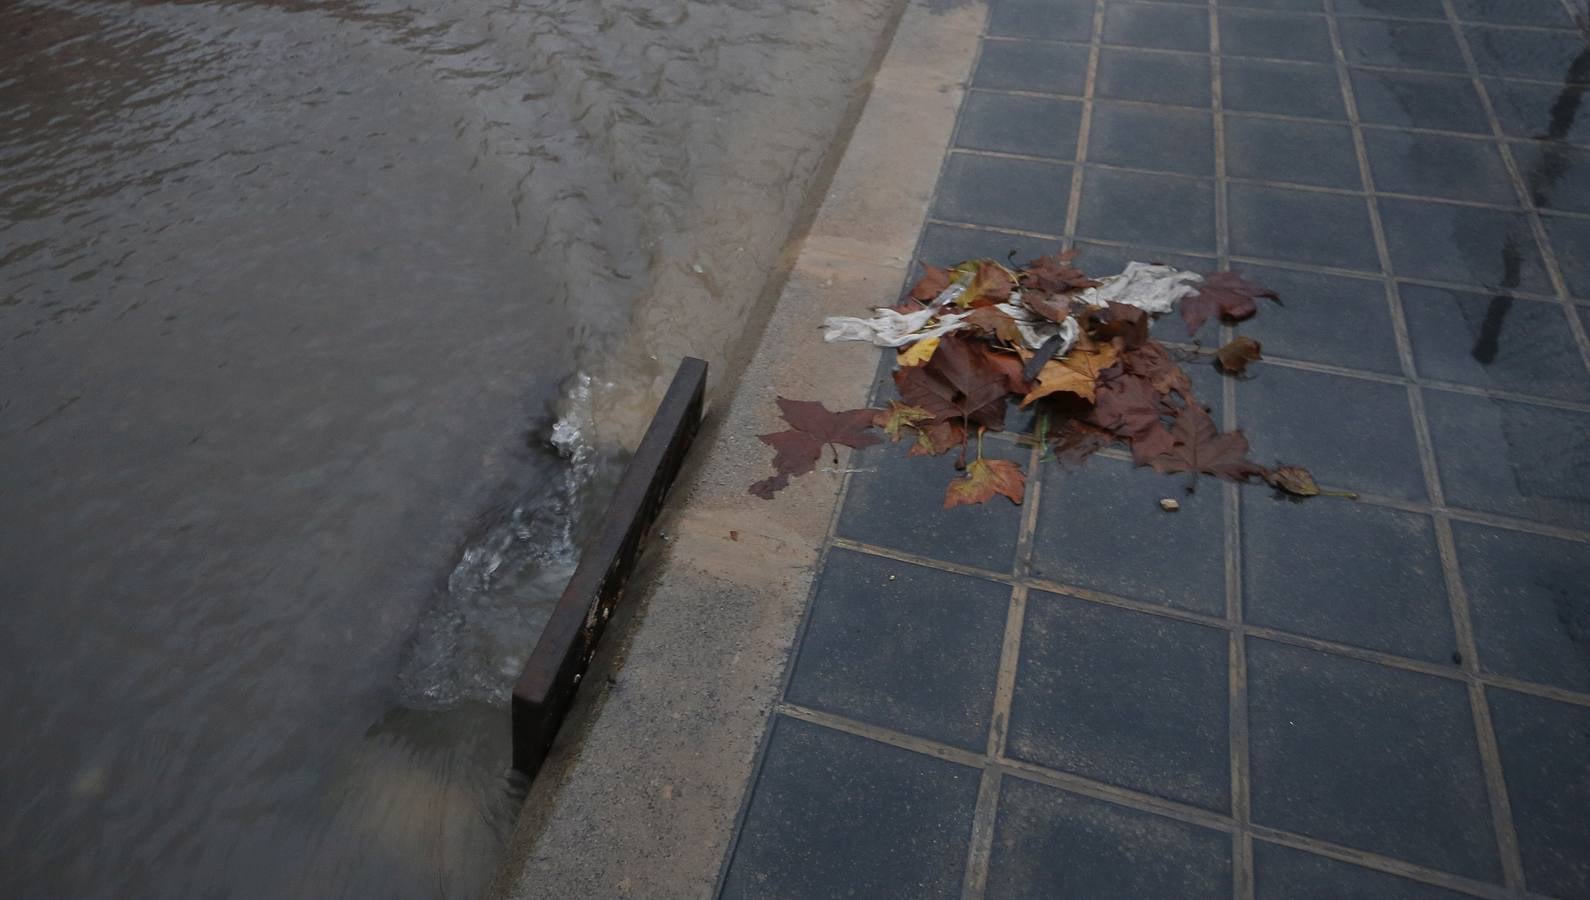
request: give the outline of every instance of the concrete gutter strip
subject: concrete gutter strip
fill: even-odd
[[[727,407],[714,410],[654,532],[661,538],[647,551],[559,735],[530,791],[504,868],[489,896],[516,898],[620,897],[679,898],[711,896],[810,588],[820,548],[834,518],[841,478],[821,470],[796,480],[771,503],[748,495],[746,487],[768,473],[770,454],[755,435],[783,428],[773,398],[819,399],[834,409],[865,405],[878,358],[868,347],[822,344],[817,327],[822,317],[892,303],[905,280],[974,57],[986,9],[979,3],[946,10],[911,1],[904,12],[834,176],[755,353]]]

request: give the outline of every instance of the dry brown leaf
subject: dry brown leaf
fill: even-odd
[[[978,458],[968,464],[965,475],[952,480],[945,493],[944,508],[948,509],[960,505],[971,505],[985,502],[997,494],[1005,496],[1018,506],[1022,503],[1025,489],[1025,476],[1018,464],[1006,460]]]
[[[1260,342],[1248,336],[1238,336],[1218,349],[1216,356],[1220,371],[1233,375],[1240,375],[1244,373],[1249,362],[1262,359]]]
[[[1065,357],[1048,362],[1040,372],[1036,384],[1027,394],[1022,403],[1024,407],[1047,395],[1062,391],[1072,393],[1090,402],[1096,399],[1096,388],[1100,373],[1116,361],[1118,352],[1113,344],[1101,344],[1086,348],[1080,346],[1074,347]]]

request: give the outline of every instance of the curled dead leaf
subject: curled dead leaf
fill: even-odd
[[[1240,375],[1245,373],[1248,362],[1262,360],[1262,346],[1259,341],[1247,336],[1238,336],[1218,349],[1216,355],[1217,363],[1222,372],[1233,375]]]

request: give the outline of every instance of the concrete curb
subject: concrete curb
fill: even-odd
[[[987,8],[979,3],[953,7],[915,0],[906,4],[823,201],[805,236],[758,346],[726,408],[710,412],[701,438],[708,449],[690,459],[635,576],[630,601],[619,607],[567,719],[530,791],[507,860],[490,897],[706,897],[712,895],[809,592],[824,537],[833,523],[847,455],[835,466],[797,479],[771,503],[749,496],[746,487],[769,472],[769,453],[755,435],[782,429],[773,398],[820,399],[833,410],[865,405],[879,357],[866,346],[823,344],[817,331],[823,315],[850,314],[894,301],[906,279],[974,57]]]

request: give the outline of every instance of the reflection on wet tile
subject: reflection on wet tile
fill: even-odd
[[[1003,780],[987,877],[987,900],[1028,900],[1039,897],[1118,898],[1174,897],[1189,900],[1231,897],[1231,840],[1223,833],[1008,776]]]
[[[1488,27],[1470,27],[1465,30],[1479,70],[1485,74],[1533,78],[1560,83],[1590,84],[1590,45],[1575,31],[1538,31]]]
[[[1445,14],[1441,0],[1336,0],[1334,7],[1337,13],[1344,16],[1359,15],[1390,16],[1409,18],[1444,20]]]
[[[1511,149],[1529,194],[1537,207],[1556,211],[1590,213],[1590,151],[1560,144],[1539,142],[1514,142]]]
[[[1590,778],[1586,777],[1586,760],[1590,758],[1590,708],[1490,687],[1486,692],[1492,708],[1503,770],[1514,812],[1527,885],[1531,890],[1552,896],[1581,898],[1590,896],[1590,819],[1583,812],[1590,807]]]
[[[1579,298],[1590,299],[1590,221],[1552,216],[1542,216],[1558,265],[1563,275],[1570,293]]]
[[[1425,403],[1440,476],[1450,505],[1584,529],[1590,524],[1590,414],[1535,405],[1427,389]]]
[[[1327,21],[1324,17],[1230,10],[1221,12],[1219,21],[1222,55],[1251,56],[1325,62],[1332,60],[1333,51]]]
[[[941,176],[932,215],[945,220],[1058,234],[1064,229],[1065,211],[1071,183],[1071,166],[1053,163],[952,153]]]
[[[1586,109],[1579,86],[1536,83],[1488,77],[1484,82],[1504,132],[1512,137],[1554,139],[1582,145],[1590,144],[1590,109]]]
[[[974,91],[967,94],[962,106],[961,121],[955,136],[956,146],[966,148],[1069,160],[1075,158],[1082,111],[1081,101]]]
[[[1344,54],[1349,63],[1428,70],[1462,72],[1466,70],[1466,64],[1451,28],[1444,23],[1407,22],[1383,19],[1342,19],[1339,23],[1339,32]]]
[[[1231,177],[1294,183],[1348,189],[1362,189],[1362,179],[1351,130],[1347,125],[1292,121],[1234,115],[1225,117],[1226,174]]]
[[[980,258],[990,258],[1005,262],[1024,262],[1043,254],[1055,252],[1061,243],[1056,240],[969,227],[962,227],[931,223],[924,230],[918,252],[919,260],[941,266],[948,266],[964,260]]]
[[[1361,69],[1353,69],[1352,82],[1360,118],[1366,123],[1489,134],[1492,129],[1470,78],[1426,73],[1406,73]]]
[[[1398,275],[1477,285],[1491,289],[1516,288],[1545,292],[1551,290],[1526,214],[1403,199],[1383,198],[1378,199],[1394,268]]]
[[[1226,110],[1272,113],[1318,118],[1345,119],[1345,108],[1342,101],[1339,81],[1334,67],[1274,62],[1234,58],[1222,61],[1223,104]]]
[[[1380,261],[1375,249],[1366,202],[1362,196],[1333,194],[1236,183],[1228,187],[1232,255],[1309,263],[1363,271],[1378,271]]]
[[[1555,303],[1405,284],[1399,290],[1419,373],[1425,378],[1517,393],[1590,403],[1590,378],[1561,306]]]
[[[1084,44],[1062,44],[990,38],[984,42],[972,83],[973,87],[1049,92],[1079,95],[1084,91],[1089,51]]]
[[[1252,377],[1239,384],[1237,420],[1252,446],[1251,458],[1263,465],[1286,463],[1307,466],[1322,484],[1417,501],[1427,497],[1406,389],[1400,386],[1265,364],[1249,366]]]
[[[1244,622],[1448,665],[1456,645],[1434,529],[1428,516],[1343,501],[1301,502],[1258,491],[1242,491]]]
[[[1572,27],[1573,23],[1560,0],[1452,0],[1452,6],[1459,19],[1465,21],[1486,23],[1551,27]]]
[[[1107,6],[1102,41],[1107,44],[1167,50],[1177,50],[1203,53],[1209,50],[1208,12],[1204,8],[1163,5],[1118,3]]]
[[[1466,691],[1460,682],[1249,638],[1248,646],[1253,821],[1483,880],[1499,882],[1502,876],[1490,820],[1484,777]]]
[[[1385,193],[1398,193],[1517,206],[1517,194],[1494,141],[1377,129],[1364,132],[1364,138],[1376,189]]]
[[[1384,282],[1378,279],[1354,278],[1264,266],[1241,266],[1245,276],[1278,292],[1282,305],[1264,305],[1255,316],[1239,325],[1241,333],[1261,341],[1265,355],[1332,364],[1400,376],[1402,370],[1390,317]],[[1343,322],[1353,322],[1352,328],[1341,328]]]
[[[1590,544],[1454,521],[1453,530],[1481,666],[1485,671],[1582,692],[1590,692]]]
[[[1214,219],[1214,187],[1212,182],[1179,177],[1090,169],[1085,176],[1076,235],[1126,243],[1172,248],[1192,253],[1209,253],[1215,250]]]
[[[1056,40],[1089,41],[1092,35],[1094,5],[1088,0],[992,0],[987,33],[994,35]]]
[[[1095,105],[1090,125],[1090,141],[1087,162],[1210,177],[1214,176],[1214,134],[1211,114],[1207,111],[1158,108],[1132,104],[1114,104],[1102,102]]]
[[[1115,47],[1103,47],[1100,52],[1095,93],[1101,98],[1121,99],[1199,107],[1207,107],[1211,104],[1210,65],[1208,57],[1147,52]]]

